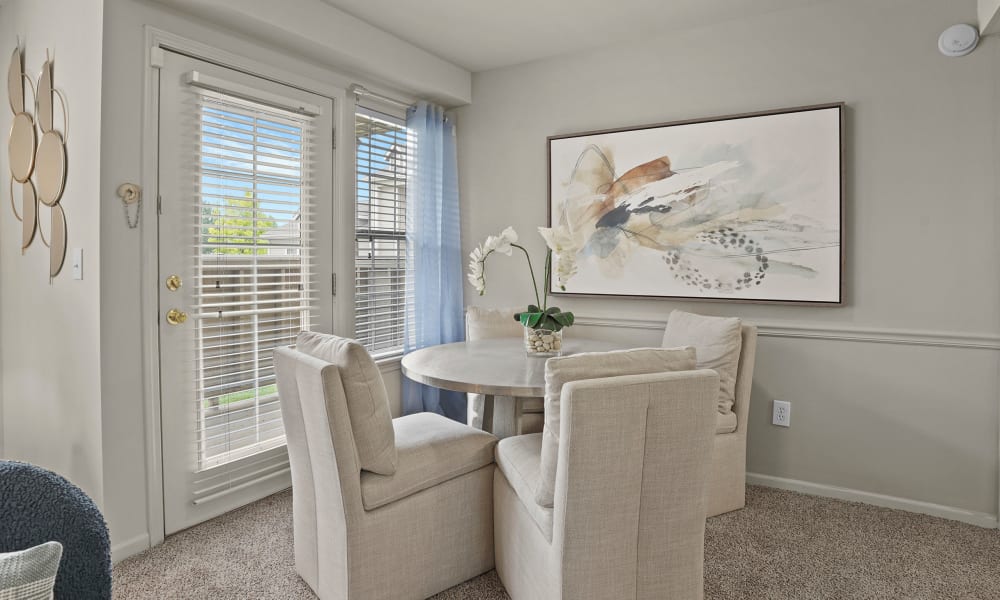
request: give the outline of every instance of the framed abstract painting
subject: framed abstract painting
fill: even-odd
[[[843,159],[844,103],[840,103],[549,137],[549,224],[560,249],[553,258],[552,294],[649,297],[836,305],[843,304]]]

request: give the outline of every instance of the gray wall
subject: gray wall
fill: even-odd
[[[975,0],[848,0],[783,11],[475,75],[472,104],[458,110],[464,249],[512,223],[541,262],[542,242],[533,229],[546,220],[546,135],[837,101],[848,102],[846,148],[847,306],[831,308],[637,300],[559,298],[558,304],[595,324],[574,328],[570,335],[616,336],[653,344],[671,308],[718,315],[736,315],[763,326],[749,426],[749,470],[780,484],[819,485],[818,491],[846,488],[865,494],[940,505],[975,522],[989,522],[997,510],[998,454],[997,366],[1000,343],[1000,293],[996,164],[998,52],[1000,43],[991,38],[966,59],[946,59],[936,51],[937,36],[948,24],[976,21]],[[487,296],[480,298],[467,288],[469,303],[501,306],[529,301],[530,291],[520,257],[490,259]],[[771,399],[792,402],[792,428],[784,429],[769,425]],[[617,328],[605,321],[620,317],[634,320]]]
[[[37,234],[32,245],[21,254],[21,225],[12,214],[8,194],[9,171],[6,138],[12,120],[5,84],[0,95],[0,127],[4,141],[0,151],[0,283],[0,365],[4,369],[0,391],[3,419],[1,458],[31,462],[61,474],[76,483],[100,505],[103,497],[100,357],[96,351],[100,343],[99,203],[102,1],[12,0],[0,8],[0,47],[5,58],[2,70],[5,78],[10,54],[20,41],[25,50],[25,70],[36,83],[47,51],[54,60],[54,86],[66,96],[69,118],[67,183],[61,202],[66,217],[69,248],[83,248],[83,280],[72,280],[69,250],[61,275],[49,281],[49,252]],[[42,230],[49,235],[49,208],[39,210]],[[61,108],[55,108],[56,130],[63,130]]]

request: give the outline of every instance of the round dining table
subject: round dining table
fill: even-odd
[[[519,399],[545,397],[545,363],[548,357],[528,356],[522,338],[495,338],[453,343],[427,347],[412,352],[402,357],[401,372],[411,380],[434,387],[455,391],[480,394],[484,395],[483,418],[483,429],[493,432],[516,432],[516,425],[520,418]],[[627,348],[623,343],[567,336],[563,343],[562,356],[588,352],[597,352]],[[515,406],[513,411],[505,411],[514,421],[503,427],[494,427],[494,402],[497,397],[512,397]]]

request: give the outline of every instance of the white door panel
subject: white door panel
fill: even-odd
[[[334,106],[331,99],[169,52],[160,73],[160,177],[161,213],[159,217],[160,350],[165,532],[172,533],[290,486],[280,413],[271,361],[272,348],[292,343],[299,329],[331,330],[333,310],[330,277],[333,262],[332,141]]]

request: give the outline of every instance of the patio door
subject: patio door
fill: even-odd
[[[333,100],[167,51],[160,73],[160,148],[159,285],[161,412],[165,533],[170,534],[291,486],[272,358],[274,347],[291,344],[300,329],[330,330],[332,319],[332,242]]]

